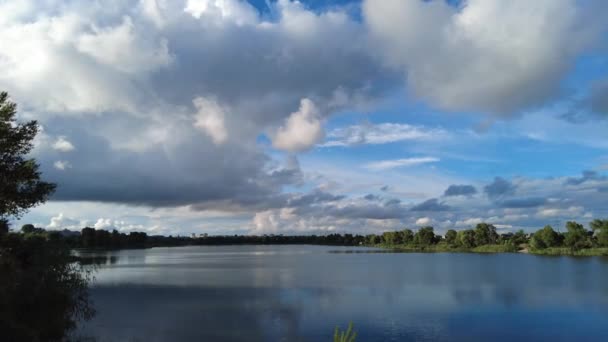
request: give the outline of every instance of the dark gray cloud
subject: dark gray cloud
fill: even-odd
[[[568,178],[565,182],[566,185],[578,185],[582,184],[586,182],[595,180],[599,181],[608,179],[608,177],[600,175],[598,172],[590,170],[586,170],[582,172],[582,177],[572,177]]]
[[[596,83],[592,86],[588,95],[579,101],[575,101],[574,105],[559,117],[573,124],[583,124],[593,120],[604,119],[608,119],[608,80],[604,80]]]
[[[540,197],[528,197],[524,198],[515,198],[502,201],[499,202],[498,205],[503,208],[530,208],[537,207],[543,205],[547,203],[547,199]]]
[[[397,199],[388,199],[385,203],[384,202],[385,206],[397,206],[401,204],[401,200]]]
[[[363,197],[365,200],[372,201],[377,201],[381,200],[381,197],[373,194],[368,194]]]
[[[477,193],[477,191],[475,187],[471,185],[451,185],[444,191],[444,196],[448,197],[453,196],[468,196],[473,195]]]
[[[268,170],[273,161],[260,151],[236,144],[213,145],[208,138],[191,129],[180,127],[180,135],[169,144],[151,145],[142,151],[114,148],[110,139],[97,135],[98,130],[102,131],[108,127],[104,120],[64,119],[54,120],[44,132],[50,135],[69,133],[70,140],[75,147],[74,151],[66,153],[43,147],[38,157],[46,178],[58,184],[58,189],[52,199],[66,201],[95,201],[154,206],[171,206],[220,201],[229,201],[236,204],[244,204],[276,202],[278,206],[284,201],[279,196],[283,186],[298,184],[301,180],[301,172],[296,163]],[[56,160],[66,160],[71,167],[61,170],[53,167]],[[124,118],[109,121],[112,125],[118,121],[128,127],[134,119]],[[117,135],[116,142],[124,138]]]
[[[290,198],[287,202],[287,207],[297,207],[308,206],[321,203],[338,201],[343,199],[346,197],[342,195],[335,195],[319,190],[314,190],[313,192],[306,194],[297,196]]]
[[[451,207],[442,202],[439,202],[438,199],[430,199],[428,200],[416,205],[409,210],[414,211],[446,211],[451,209]]]
[[[591,111],[600,115],[605,118],[608,118],[608,80],[603,82],[599,83],[594,86],[588,101]]]
[[[380,190],[384,192],[388,191],[389,190],[389,186],[387,185],[385,185],[381,187]]]
[[[516,187],[513,183],[503,178],[499,177],[495,177],[494,181],[488,185],[484,186],[484,191],[488,197],[493,198],[498,198],[500,197],[514,194]]]

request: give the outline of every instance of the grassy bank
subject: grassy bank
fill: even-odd
[[[546,255],[559,256],[563,255],[568,256],[608,256],[608,248],[604,247],[588,248],[577,250],[573,250],[567,247],[549,247],[551,248],[539,249],[530,249],[529,252],[530,254],[541,255]]]
[[[500,245],[484,245],[476,247],[471,250],[471,252],[480,253],[513,253],[518,252],[518,247],[514,245],[510,244],[502,244]]]
[[[400,252],[417,252],[440,253],[514,253],[518,251],[517,247],[509,244],[493,245],[485,245],[472,248],[466,248],[453,246],[443,243],[438,243],[440,244],[426,246],[412,245],[393,245],[381,244],[373,246],[374,247],[389,249]]]
[[[406,245],[394,245],[380,244],[372,246],[373,247],[388,249],[398,252],[425,253],[516,253],[522,251],[517,246],[510,244],[502,244],[484,245],[472,248],[466,248],[453,246],[443,243],[428,246]],[[543,249],[526,249],[527,253],[537,255],[568,256],[608,256],[608,248],[604,247],[588,248],[577,250],[573,250],[567,247],[552,247]]]

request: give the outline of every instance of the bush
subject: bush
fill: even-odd
[[[89,300],[88,291],[89,273],[72,261],[69,248],[60,241],[47,241],[43,235],[23,235],[11,233],[0,237],[0,331],[4,341],[61,341],[76,325],[77,321],[90,319],[95,314]]]

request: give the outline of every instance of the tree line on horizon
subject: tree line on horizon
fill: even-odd
[[[415,232],[410,229],[385,232],[380,235],[366,235],[366,244],[371,245],[398,246],[407,246],[420,247],[438,245],[454,248],[471,249],[482,246],[503,245],[517,247],[525,244],[533,250],[542,250],[555,247],[566,247],[574,251],[591,248],[601,248],[608,247],[608,219],[604,220],[597,219],[590,222],[590,230],[586,229],[583,225],[574,221],[568,221],[565,226],[566,232],[562,233],[555,230],[552,226],[548,225],[532,234],[528,234],[521,230],[511,233],[498,234],[495,226],[487,223],[478,223],[474,229],[457,230],[449,229],[443,236],[435,234],[433,227],[424,227]]]
[[[207,245],[270,244],[303,244],[353,246],[402,246],[419,247],[440,246],[465,250],[483,246],[499,245],[517,247],[525,244],[535,250],[557,247],[565,247],[575,250],[598,247],[608,247],[608,220],[596,219],[590,223],[589,231],[583,225],[573,221],[566,222],[566,233],[558,232],[548,225],[532,234],[526,233],[522,230],[499,234],[494,224],[480,223],[471,229],[458,230],[450,229],[444,235],[436,234],[433,227],[427,226],[414,231],[410,229],[365,235],[352,234],[304,235],[234,235],[195,237],[148,235],[144,232],[121,233],[116,230],[110,231],[87,227],[73,234],[57,231],[46,231],[29,224],[22,227],[21,232],[26,235],[37,234],[45,235],[50,240],[64,240],[71,248],[138,248],[168,246]]]

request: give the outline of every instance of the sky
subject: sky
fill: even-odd
[[[494,224],[500,231],[535,230],[549,223],[560,230],[569,219],[585,223],[608,215],[608,22],[604,19],[608,3],[601,0],[426,0],[299,1],[285,0],[110,0],[98,1],[54,0],[0,0],[0,86],[19,106],[19,120],[38,120],[41,128],[32,155],[39,162],[44,179],[58,184],[57,191],[46,204],[36,207],[13,225],[32,223],[47,229],[80,229],[85,226],[169,235],[380,233],[389,230],[434,226],[437,232],[469,228],[482,221]]]

